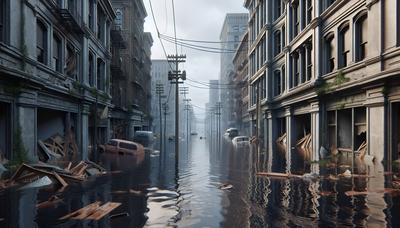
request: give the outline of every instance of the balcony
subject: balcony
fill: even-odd
[[[114,25],[111,30],[111,40],[113,48],[126,49],[127,47],[126,41],[125,41],[123,36],[121,27],[120,26],[116,26]]]
[[[79,34],[83,34],[84,32],[82,24],[82,17],[80,11],[79,12],[80,7],[78,7],[72,4],[67,7],[65,7],[59,4],[57,4],[56,13],[57,16],[61,24],[62,24],[69,30],[75,32]]]

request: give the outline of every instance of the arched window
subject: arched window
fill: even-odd
[[[350,50],[352,41],[351,36],[349,29],[349,25],[348,24],[344,24],[346,25],[341,26],[339,30],[339,49],[338,47],[339,54],[338,52],[339,60],[339,67],[342,68],[347,66],[351,59],[351,57]]]
[[[336,47],[333,34],[330,34],[325,37],[325,73],[329,73],[333,71],[335,68],[335,58],[336,54],[335,53]]]
[[[286,74],[285,65],[283,65],[281,69],[281,86],[282,84],[281,88],[282,86],[281,92],[283,93],[286,89],[285,90],[286,86]]]
[[[286,32],[285,25],[283,25],[282,28],[282,34],[281,32],[282,36],[281,34],[282,43],[282,47],[285,47],[286,45]]]
[[[37,61],[42,63],[45,64],[47,63],[47,49],[48,51],[47,42],[47,29],[43,22],[42,22],[39,20],[37,20],[36,37],[36,51]]]
[[[355,41],[356,61],[359,61],[364,60],[368,53],[367,49],[368,39],[368,19],[367,14],[362,15],[356,19],[355,24]]]
[[[275,56],[279,54],[281,51],[281,33],[279,30],[274,33],[274,54]]]

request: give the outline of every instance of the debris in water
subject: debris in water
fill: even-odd
[[[111,220],[112,219],[113,219],[121,217],[129,217],[129,213],[125,212],[121,213],[114,214],[109,216]]]
[[[351,171],[347,169],[346,171],[339,175],[340,176],[347,177],[345,178],[350,178],[352,176]]]
[[[140,191],[138,190],[137,190],[130,189],[129,192],[130,193],[135,195],[139,195],[137,196],[142,195],[144,194]]]
[[[319,195],[324,196],[331,196],[335,194],[334,192],[326,191],[323,191],[319,192]]]
[[[109,213],[113,210],[121,205],[121,203],[112,202],[108,202],[100,206],[101,203],[102,202],[98,201],[96,202],[88,205],[78,210],[68,214],[60,218],[59,220],[71,219],[80,220],[99,220]]]
[[[51,196],[53,197],[50,197],[48,201],[45,201],[40,203],[36,205],[36,208],[41,209],[46,208],[53,207],[58,204],[62,202],[63,202],[63,200],[56,196]]]
[[[220,184],[219,189],[224,190],[228,190],[233,188],[233,185],[226,183],[221,185]]]
[[[52,182],[48,176],[45,176],[32,182],[20,188],[20,190],[32,188],[38,188],[50,185],[52,184]]]
[[[359,192],[361,191],[346,191],[345,194],[347,196],[354,196],[367,195],[370,193],[366,191]]]

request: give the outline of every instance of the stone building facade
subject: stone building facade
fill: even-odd
[[[90,1],[76,1],[58,0],[44,1],[40,0],[26,1],[1,0],[0,5],[0,139],[0,150],[9,160],[14,157],[13,150],[15,138],[15,133],[19,132],[31,160],[38,160],[38,140],[43,140],[55,134],[65,135],[70,134],[77,141],[81,158],[87,158],[89,146],[95,142],[100,143],[107,141],[109,129],[109,120],[107,110],[111,104],[110,87],[110,28],[115,15],[110,3],[106,0]]]
[[[309,160],[313,161],[321,159],[320,148],[324,147],[329,151],[347,154],[354,159],[360,146],[365,142],[367,146],[367,154],[374,157],[377,162],[385,161],[387,168],[391,168],[392,161],[399,158],[399,90],[400,28],[399,17],[400,1],[358,0],[341,1],[325,0],[288,0],[261,1],[245,0],[245,7],[250,11],[249,28],[249,40],[250,102],[249,110],[252,120],[253,135],[259,136],[268,155],[268,170],[295,172],[304,168],[295,167],[299,160],[306,167],[305,172],[317,171],[314,166],[306,166],[296,147],[300,139],[307,135],[311,135]],[[284,141],[282,148],[278,148],[276,139]],[[278,149],[285,150],[283,155]],[[272,162],[278,160],[282,162]]]
[[[249,89],[248,80],[249,75],[248,72],[248,55],[247,57],[248,49],[248,44],[249,42],[248,37],[248,33],[245,33],[240,42],[233,59],[234,71],[233,84],[233,88],[235,88],[234,101],[232,110],[235,123],[235,125],[239,130],[241,135],[250,135],[250,120],[248,111],[249,103],[249,94],[248,87]]]
[[[151,64],[150,54],[153,41],[150,33],[145,33],[143,29],[144,21],[147,14],[142,0],[136,0],[132,1],[124,0],[112,0],[112,5],[115,11],[116,16],[111,33],[113,39],[112,46],[113,56],[111,68],[113,78],[112,87],[112,94],[114,106],[111,113],[111,119],[112,137],[132,140],[134,136],[134,132],[138,130],[148,130],[151,123],[150,112],[150,102],[151,98],[150,89],[151,74],[150,76]]]

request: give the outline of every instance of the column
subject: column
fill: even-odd
[[[294,125],[293,117],[291,108],[289,107],[287,107],[285,111],[286,124],[287,142],[287,148],[286,161],[287,165],[286,170],[287,173],[291,173],[291,166],[292,148],[292,144],[296,142],[294,142],[295,138],[293,134],[294,133],[293,129],[295,128]]]
[[[81,140],[80,148],[82,152],[81,155],[81,159],[83,160],[88,158],[88,154],[89,140],[90,142],[89,136],[90,138],[89,131],[89,120],[90,108],[90,104],[83,104],[81,108],[82,108],[81,115],[80,119],[81,118],[80,131],[81,137],[80,142]]]
[[[20,131],[20,136],[16,137],[21,137],[23,145],[28,155],[28,159],[34,162],[38,160],[37,151],[37,110],[36,105],[37,97],[37,93],[32,91],[22,91],[17,98],[17,122],[14,128],[14,133],[18,127]],[[15,135],[13,135],[14,141],[15,143]],[[15,154],[15,151],[11,152]],[[11,156],[15,156],[14,154]]]
[[[267,129],[266,129],[268,133],[266,150],[267,152],[268,161],[267,162],[267,172],[271,172],[272,171],[273,153],[275,150],[275,139],[277,138],[275,134],[276,134],[276,130],[274,130],[273,125],[276,125],[276,119],[273,119],[272,111],[267,111],[266,115],[267,119]]]
[[[311,104],[311,126],[312,142],[312,146],[311,161],[319,161],[319,151],[321,143],[320,141],[321,129],[321,118],[320,111],[319,102],[316,102]],[[319,174],[319,165],[318,163],[314,163],[312,164],[311,165],[311,173],[315,173]]]

